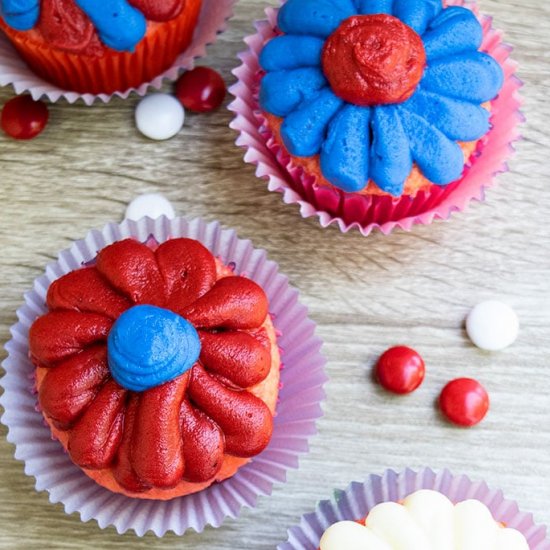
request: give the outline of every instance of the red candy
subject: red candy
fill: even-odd
[[[335,93],[347,102],[363,106],[402,103],[412,95],[421,79],[426,61],[426,55],[421,37],[412,29],[393,16],[382,14],[351,17],[345,20],[328,39],[324,47],[322,57],[323,71]]]
[[[489,397],[486,391],[482,385],[474,379],[466,378],[459,378],[448,383],[443,389],[440,396],[439,403],[442,412],[447,418],[451,422],[460,426],[467,427],[473,426],[479,423],[485,416],[489,408]]]
[[[34,101],[31,96],[24,95],[13,98],[4,105],[1,116],[1,125],[4,132],[15,139],[26,140],[34,138],[42,132],[46,125],[49,117],[48,107],[42,101]]]
[[[425,365],[421,356],[414,350],[405,346],[398,346],[389,349],[381,356],[376,366],[376,376],[382,386],[389,391],[398,394],[406,394],[411,392],[418,388],[424,379],[425,373]]]
[[[214,110],[220,106],[224,99],[226,92],[225,82],[217,72],[207,67],[198,67],[183,74],[177,82],[175,94],[184,107],[192,111],[199,112],[208,112]]]

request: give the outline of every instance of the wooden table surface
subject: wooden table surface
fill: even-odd
[[[154,548],[267,549],[286,539],[286,529],[335,489],[389,468],[419,467],[448,468],[488,482],[535,516],[537,522],[550,524],[550,224],[550,147],[548,89],[550,82],[549,54],[550,6],[543,0],[480,0],[481,10],[492,15],[514,47],[524,85],[526,125],[509,169],[486,199],[446,223],[364,238],[357,233],[341,234],[335,227],[323,230],[315,219],[301,220],[296,207],[283,205],[279,194],[269,193],[234,143],[236,135],[227,127],[232,117],[226,109],[205,116],[189,115],[183,132],[169,142],[153,143],[140,136],[132,125],[136,97],[90,108],[61,102],[52,106],[50,124],[42,136],[27,144],[0,137],[0,192],[4,206],[1,221],[3,247],[0,283],[0,340],[6,342],[23,295],[51,258],[90,229],[122,218],[126,204],[139,193],[164,192],[182,215],[219,221],[266,250],[301,293],[324,341],[330,379],[319,435],[311,439],[311,452],[302,458],[299,470],[290,473],[286,484],[276,486],[273,495],[220,528],[158,539],[151,533],[141,540],[130,533],[120,537],[112,527],[102,531],[94,521],[83,524],[77,515],[66,516],[61,505],[50,505],[47,494],[34,491],[34,480],[24,475],[23,464],[13,459],[14,447],[5,441],[6,427],[0,427],[0,548]],[[490,354],[478,350],[468,341],[463,326],[466,314],[475,303],[488,298],[503,299],[517,309],[522,329],[517,342],[506,351]],[[476,429],[454,429],[440,418],[435,407],[436,396],[447,381],[460,376],[476,377],[489,389],[492,403],[489,415]],[[374,385],[369,376],[378,354],[396,343],[410,344],[424,356],[428,370],[424,386],[408,397],[391,397]],[[221,71],[229,84],[243,37],[252,32],[252,20],[262,18],[265,1],[241,0],[228,30],[210,50],[206,63]],[[12,89],[0,89],[0,105],[12,96]]]

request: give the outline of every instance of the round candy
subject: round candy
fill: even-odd
[[[389,349],[381,356],[376,366],[376,376],[382,386],[389,391],[399,394],[404,394],[409,393],[418,388],[424,379],[425,373],[425,365],[421,356],[414,350],[405,346],[398,346]]]
[[[156,93],[148,96],[141,100],[138,105],[135,112],[135,119],[138,130],[147,137],[154,140],[164,140],[169,139],[176,135],[181,129],[183,125],[185,117],[185,112],[183,106],[176,98],[170,95],[161,93]]]
[[[224,80],[216,71],[207,67],[198,67],[190,71],[184,73],[179,79],[176,85],[175,95],[187,109],[197,112],[208,112],[214,110],[220,106],[223,101],[226,94],[226,88]]]
[[[474,379],[466,378],[459,378],[448,383],[443,389],[440,395],[439,402],[440,408],[445,417],[451,422],[460,426],[467,427],[473,426],[479,423],[485,416],[489,408],[489,397],[487,392],[481,384]]]
[[[34,138],[42,132],[46,125],[49,117],[48,109],[45,103],[33,100],[31,96],[27,95],[22,95],[9,100],[3,107],[1,118],[1,125],[4,132],[15,139],[26,140]]]
[[[491,300],[480,303],[473,308],[467,318],[466,325],[467,334],[474,344],[478,347],[485,350],[492,351],[502,350],[510,345],[516,340],[519,330],[519,323],[518,318],[514,310],[506,304],[495,300]]]
[[[170,219],[175,218],[175,211],[170,201],[160,194],[154,193],[140,195],[131,201],[126,210],[125,219],[136,220],[136,221],[146,216],[153,219],[163,216],[163,215]]]

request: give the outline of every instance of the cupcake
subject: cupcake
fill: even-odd
[[[166,0],[161,2],[146,0],[111,0],[104,2],[93,0],[3,0],[0,4],[0,27],[28,65],[37,75],[61,88],[81,93],[104,94],[124,91],[150,81],[171,66],[179,54],[189,46],[197,23],[203,0]]]
[[[79,512],[83,520],[96,519],[102,528],[113,524],[120,533],[133,529],[140,536],[152,529],[159,537],[169,531],[180,534],[191,528],[201,532],[207,525],[219,526],[226,517],[236,517],[243,506],[254,506],[258,496],[270,494],[274,483],[285,481],[286,470],[298,467],[298,456],[308,450],[308,439],[315,433],[326,376],[318,338],[296,293],[265,254],[217,223],[145,218],[93,231],[61,254],[25,297],[3,367],[2,422],[8,426],[8,440],[16,445],[16,457],[25,461],[25,473],[35,476],[37,490],[47,490],[51,501],[63,503],[67,512]]]
[[[491,168],[482,167],[486,186],[501,167],[503,154],[508,154],[517,116],[516,81],[510,82],[511,70],[497,34],[469,8],[435,0],[407,0],[356,2],[349,0],[289,0],[276,12],[268,12],[270,20],[259,25],[258,35],[248,41],[252,48],[237,73],[241,81],[233,90],[238,99],[231,108],[239,115],[232,126],[241,131],[240,144],[250,148],[246,158],[263,167],[257,171],[270,177],[270,188],[284,191],[286,202],[299,202],[303,215],[320,214],[324,226],[336,220],[344,231],[355,226],[367,234],[373,226],[392,224],[433,211],[467,182],[482,158],[492,156]],[[490,153],[500,123],[508,137],[497,141],[498,155]],[[504,119],[513,117],[512,129]],[[481,184],[474,185],[479,195]],[[278,170],[268,169],[276,163]],[[250,128],[251,117],[256,127]]]
[[[401,503],[389,502],[376,505],[363,520],[357,522],[341,521],[334,524],[325,531],[320,542],[320,550],[407,550],[411,549],[436,550],[530,550],[525,537],[516,529],[508,528],[494,520],[487,506],[478,500],[470,499],[454,504],[445,496],[434,490],[420,490],[408,495]]]
[[[252,280],[236,275],[195,240],[179,238],[152,247],[127,238],[99,251],[95,265],[74,270],[51,284],[46,301],[49,312],[34,321],[29,333],[30,358],[36,367],[36,382],[39,405],[54,437],[59,440],[75,464],[103,487],[134,497],[165,500],[196,492],[229,477],[267,447],[272,435],[279,380],[280,360],[274,327],[268,314],[269,304],[264,291]]]
[[[519,511],[517,504],[504,498],[501,491],[489,489],[484,482],[474,482],[464,475],[456,476],[446,470],[439,472],[426,469],[417,472],[410,470],[399,473],[389,470],[381,476],[372,475],[363,483],[354,482],[344,491],[336,491],[333,501],[322,501],[313,513],[304,515],[299,524],[289,529],[289,540],[277,546],[278,550],[413,550],[545,550],[550,546],[545,527],[534,525],[532,515]]]

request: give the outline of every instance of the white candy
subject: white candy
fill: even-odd
[[[168,94],[156,93],[148,96],[141,100],[137,106],[135,112],[135,120],[138,130],[147,137],[154,140],[165,140],[174,137],[181,129],[184,123],[185,116],[185,112],[184,108],[178,99]]]
[[[131,201],[126,210],[125,219],[136,220],[136,221],[146,216],[155,219],[163,215],[172,220],[175,216],[175,211],[170,201],[160,194],[151,193],[140,195]]]
[[[467,334],[474,344],[478,347],[485,350],[492,351],[502,350],[510,345],[516,340],[519,330],[519,323],[518,318],[514,310],[506,304],[495,300],[491,300],[480,303],[473,308],[467,318],[466,325]]]

